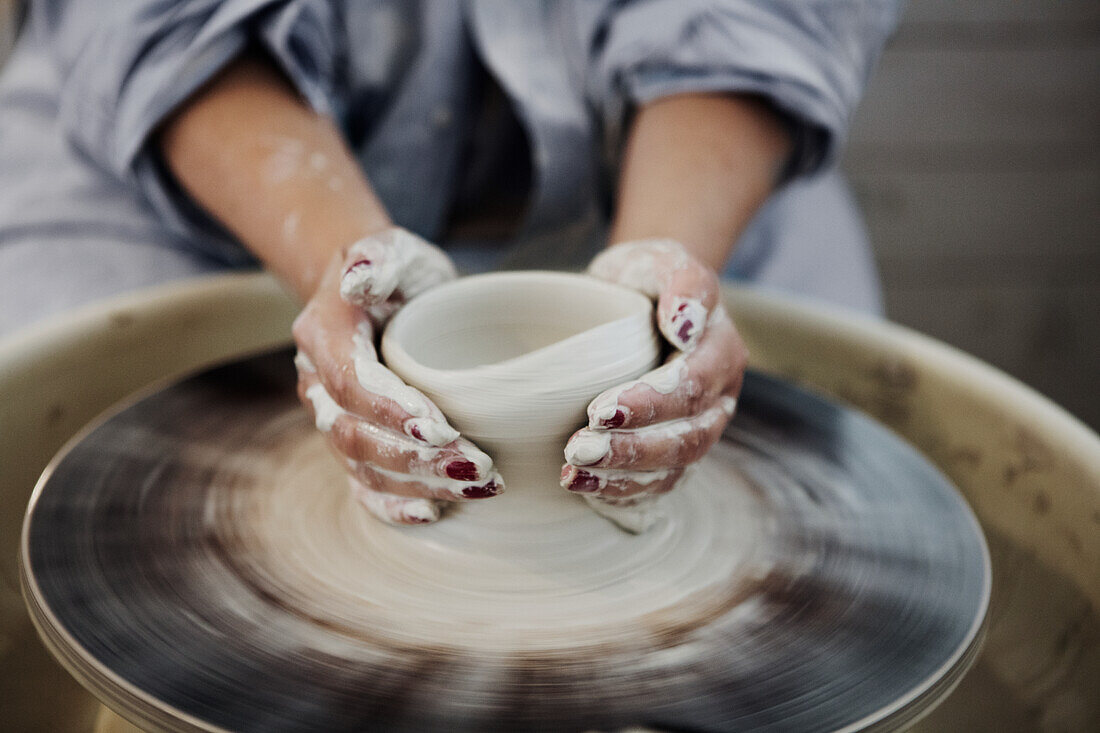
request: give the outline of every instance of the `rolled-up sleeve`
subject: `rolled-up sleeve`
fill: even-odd
[[[173,188],[148,143],[155,130],[175,109],[250,44],[265,48],[306,101],[319,112],[330,113],[340,105],[334,80],[340,34],[331,4],[322,0],[149,0],[121,3],[93,3],[75,0],[62,4],[54,21],[65,55],[58,62],[63,78],[59,121],[68,139],[99,167],[138,187],[174,229],[217,229]]]
[[[610,5],[593,30],[586,90],[607,130],[619,130],[631,108],[663,96],[691,92],[723,92],[753,94],[766,98],[790,125],[795,148],[786,172],[787,177],[816,171],[835,157],[846,136],[848,123],[883,44],[896,25],[901,11],[901,0],[640,0]]]

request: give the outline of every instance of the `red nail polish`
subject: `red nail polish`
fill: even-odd
[[[620,409],[617,409],[614,415],[610,418],[605,419],[600,422],[603,427],[612,429],[621,427],[625,422],[626,417],[624,411]]]
[[[345,270],[345,275],[349,273],[353,270],[359,267],[364,266],[368,266],[372,264],[371,260],[367,259],[360,259],[348,266]]]
[[[463,489],[462,493],[466,498],[477,499],[492,497],[499,493],[499,488],[495,481],[491,481],[483,486],[470,486]]]
[[[685,320],[681,325],[677,332],[677,335],[681,342],[687,343],[693,326],[692,320]]]
[[[599,490],[599,479],[595,476],[585,471],[577,470],[572,481],[567,488],[571,491],[579,493],[592,493]]]
[[[477,466],[473,462],[466,460],[456,460],[447,464],[445,468],[445,472],[448,477],[456,480],[467,481],[474,481],[479,478]]]
[[[687,310],[688,306],[688,302],[682,302],[678,307],[676,312],[678,313],[682,313]]]
[[[415,438],[419,440],[424,441],[423,435],[421,431],[417,425],[413,425],[410,429],[410,434]]]

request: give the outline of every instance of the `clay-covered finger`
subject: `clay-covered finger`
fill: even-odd
[[[567,444],[564,452],[567,463],[580,467],[592,467],[644,471],[672,467],[683,467],[700,460],[719,439],[736,406],[736,400],[729,396],[720,396],[716,404],[694,417],[679,419],[631,430],[595,430],[584,428],[574,433]]]
[[[601,279],[617,283],[636,290],[655,300],[660,297],[661,292],[668,287],[670,275],[688,264],[692,257],[681,244],[673,240],[655,239],[616,244],[609,247],[594,258],[587,269],[588,274]]]
[[[703,337],[712,313],[716,307],[721,307],[718,302],[719,285],[716,273],[692,258],[688,264],[670,273],[667,286],[660,293],[657,304],[657,324],[665,338],[679,350],[688,351],[695,347]]]
[[[707,327],[710,314],[719,302],[719,285],[717,276],[712,270],[695,258],[679,243],[673,240],[648,240],[613,245],[594,259],[587,271],[591,275],[638,290],[657,301],[657,324],[663,335],[677,350],[690,350],[701,340]]]
[[[353,476],[349,476],[349,482],[354,496],[362,504],[377,518],[389,524],[404,525],[428,524],[437,521],[441,515],[441,502],[429,499],[396,496],[377,491]]]
[[[617,499],[626,497],[644,495],[659,495],[674,489],[684,474],[684,468],[671,468],[652,471],[629,471],[614,469],[579,467],[567,464],[562,467],[560,482],[562,487],[572,492],[587,496],[598,496]]]
[[[420,498],[449,501],[461,501],[491,498],[503,492],[505,488],[503,481],[498,473],[492,473],[488,478],[475,482],[467,482],[441,477],[406,474],[388,470],[365,463],[355,463],[350,461],[346,463],[353,475],[363,483],[382,493],[409,498]]]
[[[344,411],[327,393],[315,374],[306,372],[300,377],[298,385],[299,396],[312,414],[316,427],[326,435],[336,450],[344,457],[360,463],[365,462],[396,472],[448,478],[465,481],[476,481],[490,476],[493,468],[492,459],[470,442],[461,438],[443,447],[428,446],[403,434],[377,425]]]
[[[313,301],[295,322],[294,334],[301,353],[306,356],[325,389],[341,408],[370,422],[408,435],[429,445],[442,446],[453,442],[460,435],[447,422],[441,411],[421,392],[406,384],[391,371],[378,362],[370,322],[353,308],[336,299],[335,303]]]
[[[401,263],[399,255],[395,248],[396,229],[388,229],[380,233],[362,238],[348,247],[342,267],[339,289],[341,297],[348,303],[364,308],[387,300],[397,287],[400,277]]]
[[[453,264],[443,251],[409,231],[394,227],[366,237],[352,244],[348,249],[344,258],[339,287],[340,295],[346,302],[365,309],[377,306],[397,295],[400,300],[407,300],[435,285],[454,278],[456,274]]]
[[[697,346],[689,352],[676,354],[663,365],[639,378],[607,390],[596,397],[588,407],[589,427],[594,430],[633,429],[693,416],[716,404],[722,395],[736,396],[739,392],[747,361],[747,353],[739,336],[723,310],[719,309],[714,312],[707,332]]]

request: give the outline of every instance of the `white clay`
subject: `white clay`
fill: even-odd
[[[463,488],[468,486],[481,485],[494,480],[498,485],[502,484],[502,478],[498,473],[494,473],[477,482],[466,482],[434,475],[417,475],[402,473],[381,468],[377,466],[371,466],[371,470],[380,475],[399,483],[418,483],[428,487],[433,490],[450,492],[458,498]]]
[[[283,183],[299,174],[305,151],[305,144],[300,140],[289,136],[265,134],[261,136],[261,143],[271,151],[265,158],[262,167],[265,183],[276,185]]]
[[[701,336],[708,319],[707,310],[699,299],[677,297],[672,300],[672,314],[670,318],[670,325],[663,331],[672,344],[681,350],[687,350],[693,346]]]
[[[602,421],[612,419],[618,410],[628,411],[619,402],[620,395],[642,383],[660,394],[668,395],[678,388],[686,375],[687,367],[682,355],[676,355],[662,366],[636,379],[610,389],[597,396],[588,407],[589,424],[598,429]]]
[[[606,501],[596,497],[585,497],[588,504],[594,511],[623,529],[633,534],[641,534],[651,529],[664,515],[660,508],[661,496],[643,496],[632,502],[619,504]]]
[[[400,228],[393,228],[358,241],[349,248],[350,266],[341,278],[340,289],[341,297],[349,303],[365,306],[383,301],[398,291],[404,299],[410,299],[433,286],[455,278],[456,273],[450,259],[438,248],[412,233]],[[356,264],[356,260],[361,260],[363,264]]]
[[[662,285],[672,273],[686,266],[688,260],[686,252],[681,244],[673,240],[641,240],[610,247],[594,259],[588,269],[589,274],[611,282],[615,282],[638,291],[655,300],[659,295]]]
[[[641,534],[653,528],[666,515],[662,508],[666,501],[666,493],[654,495],[644,491],[621,499],[586,496],[586,500],[592,509],[621,528],[634,534]],[[670,471],[662,470],[649,472],[630,472],[618,471],[614,472],[617,478],[624,478],[643,486],[667,479]],[[677,481],[677,486],[684,483],[698,466],[688,466]],[[585,469],[599,477],[600,471],[591,469]]]
[[[404,264],[402,251],[390,245],[391,238],[372,236],[354,243],[349,250],[349,258],[353,260],[353,264],[342,277],[340,289],[342,298],[351,303],[364,304],[385,300],[397,289]],[[354,260],[361,260],[363,264],[355,265]]]
[[[320,382],[309,387],[306,391],[306,395],[313,405],[315,416],[315,423],[318,430],[326,433],[330,431],[338,418],[346,413],[331,397]]]
[[[479,655],[574,649],[599,650],[610,641],[627,645],[651,643],[654,623],[688,623],[727,598],[732,578],[762,577],[770,571],[783,538],[774,536],[775,510],[741,473],[731,468],[747,451],[725,441],[714,448],[715,460],[700,465],[696,478],[647,505],[620,506],[594,505],[556,486],[525,486],[519,478],[501,496],[452,504],[439,522],[411,527],[383,525],[357,504],[369,504],[383,516],[433,520],[441,515],[441,502],[376,494],[358,486],[350,493],[320,434],[302,434],[303,439],[292,444],[254,480],[266,489],[234,508],[236,525],[254,528],[245,538],[248,556],[261,561],[281,588],[295,589],[297,602],[309,613],[339,628],[361,628],[395,643],[424,647],[466,650]],[[767,623],[766,610],[745,609],[757,623]],[[617,522],[640,534],[622,531]]]
[[[475,465],[479,476],[488,476],[493,466],[493,462],[491,457],[483,451],[468,443],[460,442],[456,446],[463,457]]]
[[[607,278],[643,293],[652,298],[656,298],[659,294],[661,284],[658,278],[658,270],[652,254],[645,252],[639,252],[635,256],[624,259],[615,272],[614,276]],[[595,261],[591,270],[592,274],[599,276],[602,270]]]
[[[585,468],[584,471],[598,479],[601,487],[605,486],[610,479],[621,481],[627,481],[644,486],[667,479],[672,469],[661,469],[650,471],[642,471],[618,469]]]
[[[608,432],[599,432],[585,429],[580,431],[567,443],[564,453],[567,462],[576,466],[586,466],[596,463],[609,453],[611,437]]]
[[[408,518],[427,523],[433,522],[439,519],[440,511],[438,502],[428,499],[414,499],[376,492],[365,487],[354,480],[350,480],[352,492],[356,499],[367,507],[373,515],[394,524],[402,524],[401,517]]]
[[[316,367],[304,352],[297,351],[294,358],[294,363],[298,371],[311,374],[316,374]]]
[[[432,409],[431,403],[421,392],[407,385],[389,369],[378,363],[374,348],[364,333],[353,335],[353,361],[358,382],[367,391],[391,399],[412,416],[406,423],[406,432],[412,434],[414,426],[425,441],[434,446],[448,445],[459,437],[459,433],[446,423],[438,413]]]
[[[586,408],[595,394],[638,376],[654,366],[660,344],[652,326],[652,303],[638,292],[582,276],[559,273],[503,273],[463,279],[428,292],[402,309],[394,318],[382,339],[382,355],[387,365],[409,384],[415,384],[448,418],[457,430],[491,455],[509,491],[500,497],[474,503],[479,513],[498,512],[502,523],[514,523],[520,512],[558,513],[562,504],[584,503],[558,486],[563,447],[571,434],[585,424]],[[683,367],[674,363],[652,378],[660,390],[679,380]],[[583,451],[607,453],[604,438],[594,437]]]
[[[653,442],[665,442],[680,439],[683,435],[700,428],[712,427],[714,421],[721,420],[724,424],[733,414],[736,407],[736,400],[728,396],[720,396],[715,406],[692,418],[684,418],[618,431],[623,434],[632,435]],[[589,432],[610,437],[610,433],[606,431],[581,431]]]

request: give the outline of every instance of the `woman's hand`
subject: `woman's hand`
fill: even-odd
[[[657,326],[675,351],[662,366],[632,382],[608,390],[596,397],[588,408],[589,425],[575,433],[566,446],[561,481],[563,488],[585,495],[598,510],[614,507],[642,511],[651,498],[675,488],[688,466],[701,459],[720,436],[733,413],[747,363],[747,351],[720,300],[718,277],[677,242],[664,239],[614,245],[594,259],[588,270],[590,275],[636,289],[657,301]],[[639,515],[634,518],[641,526],[627,527],[640,531],[649,520]]]
[[[626,529],[642,532],[657,516],[652,510],[654,497],[675,487],[687,467],[701,458],[720,436],[735,407],[747,360],[747,351],[721,303],[715,269],[722,267],[741,232],[773,187],[792,146],[785,128],[768,104],[752,97],[715,93],[664,96],[637,108],[622,157],[618,195],[608,250],[594,260],[588,271],[593,275],[636,288],[656,300],[659,329],[676,351],[665,365],[640,379],[599,395],[589,408],[589,426],[575,434],[567,445],[561,485],[586,496],[593,507]]]
[[[397,523],[425,523],[438,519],[443,502],[494,496],[504,488],[489,456],[458,436],[435,405],[378,363],[373,341],[379,329],[407,299],[456,275],[450,261],[441,251],[407,231],[395,227],[332,119],[308,109],[267,57],[245,53],[185,103],[165,125],[158,139],[164,159],[180,184],[205,210],[219,220],[307,303],[294,325],[300,396],[350,475],[355,493],[371,511],[384,520]],[[337,252],[333,248],[351,240],[356,243]]]
[[[405,230],[392,228],[359,241],[335,255],[318,288],[293,325],[298,350],[299,395],[349,473],[355,495],[373,514],[390,523],[417,524],[438,520],[443,502],[487,498],[502,492],[503,484],[488,455],[457,434],[435,404],[379,363],[374,345],[375,334],[402,304],[426,289],[455,277],[454,267],[442,251]]]

